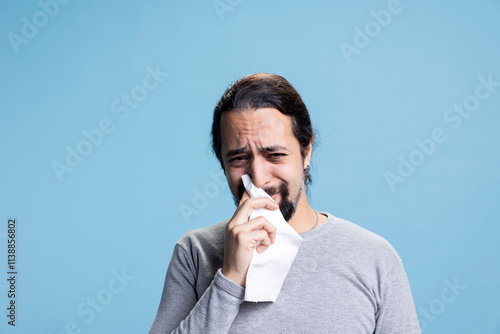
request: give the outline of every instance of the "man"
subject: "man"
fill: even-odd
[[[409,285],[401,260],[389,243],[382,238],[356,225],[325,212],[317,212],[309,206],[305,189],[312,179],[309,173],[314,136],[307,108],[294,88],[282,76],[260,73],[243,77],[231,85],[222,96],[215,109],[212,130],[213,150],[223,169],[237,208],[232,218],[209,227],[188,232],[177,243],[168,269],[161,303],[150,333],[406,333],[420,333],[419,326]],[[246,274],[256,246],[259,253],[264,252],[274,241],[277,229],[263,217],[249,219],[253,210],[259,208],[280,209],[285,219],[303,239],[302,243],[275,302],[252,303],[244,301]],[[264,189],[272,198],[250,198],[243,186],[241,177],[248,173],[255,186]]]

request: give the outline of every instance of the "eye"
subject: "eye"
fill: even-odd
[[[246,157],[244,156],[239,156],[235,157],[229,160],[229,163],[235,165],[240,165],[244,163],[246,159]]]
[[[273,153],[268,156],[272,159],[276,159],[274,160],[280,159],[286,156],[286,154],[280,153]]]

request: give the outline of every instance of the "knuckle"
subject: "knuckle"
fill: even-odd
[[[256,218],[256,222],[258,222],[264,224],[268,223],[267,219],[263,216],[260,216]]]
[[[241,230],[240,226],[238,225],[236,226],[234,226],[231,230],[231,234],[234,235],[238,235],[240,230]]]
[[[239,233],[235,236],[236,240],[240,243],[243,243],[246,238],[246,234],[244,233]]]
[[[227,234],[228,233],[232,233],[237,225],[233,222],[235,221],[231,221],[226,227]]]
[[[258,240],[262,241],[265,237],[266,234],[267,236],[267,233],[265,231],[261,230],[256,230],[255,232],[255,236]]]

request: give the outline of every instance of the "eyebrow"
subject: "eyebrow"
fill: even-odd
[[[276,145],[274,146],[264,147],[259,149],[259,151],[264,152],[269,152],[284,151],[288,152],[288,150],[285,146]],[[225,158],[229,158],[233,156],[248,152],[248,148],[246,147],[241,147],[236,149],[228,151]]]

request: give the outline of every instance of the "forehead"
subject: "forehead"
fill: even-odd
[[[278,110],[274,108],[262,108],[254,110],[243,110],[224,112],[221,116],[221,132],[222,152],[231,149],[252,145],[260,146],[275,145],[281,145],[285,146],[298,145],[298,142],[292,132],[292,122],[291,117],[283,114]]]

